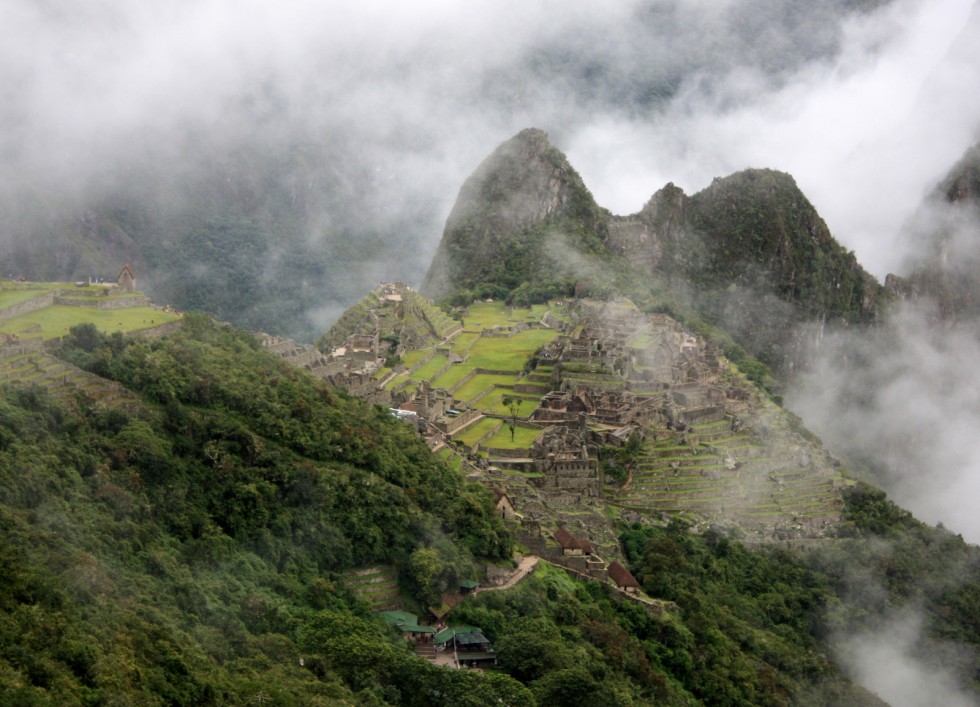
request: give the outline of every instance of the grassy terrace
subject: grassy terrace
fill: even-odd
[[[487,329],[497,326],[506,326],[515,322],[539,321],[550,308],[548,304],[533,305],[530,309],[524,308],[509,308],[501,303],[495,303],[480,302],[470,305],[464,318],[465,326],[467,330],[476,328]]]
[[[0,308],[4,308],[13,305],[28,301],[40,295],[44,294],[48,290],[34,289],[17,289],[4,286],[0,290]]]
[[[433,349],[419,349],[407,351],[403,356],[402,359],[405,366],[410,368],[427,356],[431,351]]]
[[[453,437],[454,441],[460,442],[470,447],[477,443],[484,435],[496,430],[502,425],[502,421],[498,419],[488,418],[483,418],[472,424]]]
[[[627,346],[630,348],[640,350],[646,349],[653,341],[654,337],[649,334],[636,334],[627,341]]]
[[[462,468],[462,460],[453,450],[448,447],[444,447],[435,454],[440,458],[452,469],[459,472]]]
[[[785,471],[775,472],[782,484],[773,480],[771,459],[767,456],[746,456],[746,452],[760,449],[744,434],[730,434],[724,421],[697,425],[694,433],[727,435],[712,442],[718,453],[709,453],[707,445],[699,445],[697,455],[693,454],[690,447],[667,440],[647,444],[629,491],[606,486],[607,493],[614,503],[636,508],[648,508],[675,514],[682,511],[713,512],[723,509],[746,519],[775,522],[795,516],[818,519],[834,515],[839,509],[832,483],[826,477],[814,478],[809,471],[797,468],[790,463]],[[737,471],[728,469],[720,460],[728,451],[737,451],[741,466]]]
[[[484,374],[477,374],[458,389],[454,395],[457,399],[469,402],[478,396],[488,388],[492,386],[512,386],[515,380],[515,376]]]
[[[456,336],[452,341],[452,351],[460,355],[465,355],[467,350],[480,336],[480,332],[476,331],[465,330]]]
[[[88,308],[56,305],[5,321],[0,324],[0,333],[15,334],[23,338],[42,338],[46,340],[66,335],[71,327],[81,323],[91,322],[102,332],[109,333],[117,331],[130,332],[156,326],[179,319],[179,315],[158,310],[151,307],[140,307],[110,310],[99,310]],[[38,331],[30,331],[38,327]]]
[[[465,364],[456,364],[452,366],[440,377],[432,381],[433,387],[450,389],[461,381],[470,371],[471,367]]]
[[[410,375],[413,380],[428,380],[432,377],[448,364],[448,358],[442,354],[437,354]]]

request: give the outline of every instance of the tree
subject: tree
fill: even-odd
[[[517,418],[523,400],[517,397],[511,396],[503,396],[502,401],[503,405],[508,409],[510,416],[508,426],[511,433],[511,442],[514,442]]]

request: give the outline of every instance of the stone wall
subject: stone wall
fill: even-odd
[[[54,304],[65,306],[82,307],[100,310],[111,310],[150,306],[152,302],[145,296],[138,295],[129,297],[69,297],[55,296]]]
[[[133,335],[148,338],[158,338],[172,334],[179,330],[182,324],[181,320],[175,321],[144,329],[133,332]]]
[[[40,294],[36,297],[27,301],[11,305],[0,309],[0,321],[6,320],[48,307],[53,305],[55,300],[55,293],[48,293]]]

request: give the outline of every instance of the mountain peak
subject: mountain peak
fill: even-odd
[[[581,178],[561,151],[552,146],[545,131],[529,127],[498,146],[464,183],[447,221],[442,241],[421,287],[422,292],[431,297],[443,296],[460,287],[473,288],[485,283],[501,285],[509,290],[534,277],[538,265],[547,258],[544,246],[549,225],[566,222],[576,230],[584,230],[569,245],[601,250],[602,237],[597,232],[603,222],[600,211]]]

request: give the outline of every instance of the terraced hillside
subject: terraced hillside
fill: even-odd
[[[733,417],[691,426],[686,434],[658,434],[655,429],[644,445],[642,456],[628,483],[621,488],[610,485],[606,487],[609,500],[628,509],[644,512],[651,510],[711,522],[735,523],[741,528],[751,530],[773,529],[778,538],[819,535],[839,521],[842,505],[837,489],[845,482],[825,452],[790,430],[775,432],[773,428],[783,424],[786,413],[767,401],[759,401],[759,408],[747,416],[749,422]]]
[[[369,604],[374,611],[396,610],[402,608],[400,603],[397,571],[393,566],[385,565],[379,565],[356,570],[351,570],[344,575],[343,582],[357,598]]]
[[[406,286],[399,283],[386,283],[379,286],[347,310],[333,326],[317,343],[318,348],[325,353],[342,346],[354,334],[373,334],[381,332],[398,342],[405,349],[420,349],[449,337],[459,328],[459,324],[441,310]]]
[[[0,383],[27,386],[35,385],[44,388],[57,400],[70,404],[80,400],[88,405],[121,408],[129,412],[139,411],[142,407],[138,399],[123,386],[80,369],[47,353],[42,349],[23,346],[0,347]]]
[[[76,325],[90,323],[103,333],[120,332],[128,333],[161,331],[180,319],[180,314],[166,309],[152,306],[144,295],[107,286],[67,283],[42,283],[2,281],[0,285],[0,382],[25,386],[38,385],[63,402],[83,402],[88,405],[102,405],[134,409],[140,408],[137,399],[122,386],[86,372],[49,354],[46,347],[54,345]]]
[[[482,476],[485,483],[504,490],[522,515],[552,524],[567,522],[598,546],[615,551],[615,537],[607,537],[604,516],[685,517],[697,522],[733,524],[762,539],[823,536],[838,523],[841,511],[840,488],[846,483],[828,454],[789,413],[774,404],[707,343],[663,314],[644,314],[627,300],[608,302],[583,300],[515,309],[496,302],[477,302],[468,307],[448,336],[417,349],[404,349],[398,366],[380,368],[371,380],[390,397],[391,405],[421,416],[432,448],[457,457],[460,472]],[[644,440],[625,483],[617,484],[600,470],[634,432]],[[390,304],[360,322],[377,338],[388,334],[379,324]],[[348,340],[366,330],[344,330]]]

